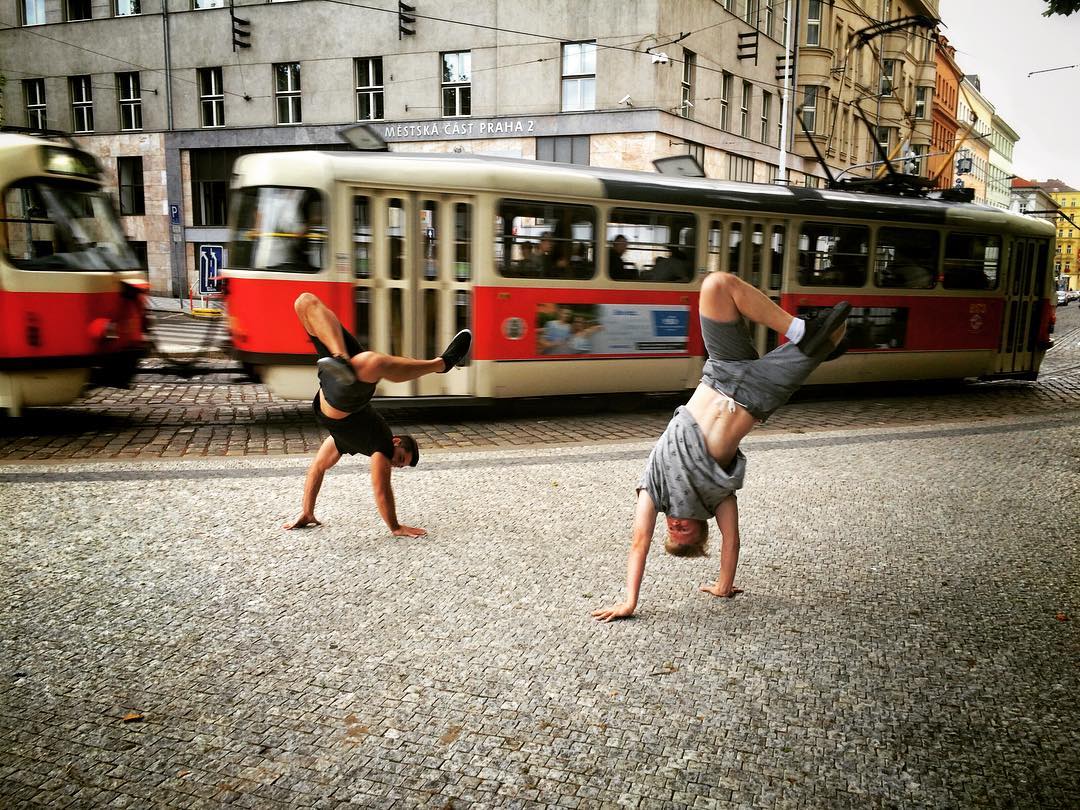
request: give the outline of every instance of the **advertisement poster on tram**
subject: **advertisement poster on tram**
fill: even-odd
[[[564,304],[547,303],[536,306],[536,351],[538,355],[625,355],[686,353],[688,349],[689,306],[682,305],[608,304]]]

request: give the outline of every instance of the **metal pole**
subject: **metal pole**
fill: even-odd
[[[780,153],[778,173],[778,181],[787,184],[787,163],[789,131],[791,82],[794,69],[794,61],[792,55],[792,42],[794,23],[791,12],[791,0],[786,0],[785,9],[785,17],[787,21],[785,36],[785,70],[782,94]],[[789,59],[793,64],[788,64]]]
[[[168,17],[168,0],[162,0],[163,40],[164,44],[165,80],[167,123],[167,130],[172,131],[174,126],[173,115],[171,63],[171,53]]]

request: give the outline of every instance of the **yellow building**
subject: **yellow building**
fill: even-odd
[[[1041,184],[1061,210],[1056,222],[1057,234],[1055,261],[1055,271],[1060,279],[1067,282],[1067,289],[1080,290],[1080,215],[1080,190],[1072,187],[1057,179],[1051,179]]]

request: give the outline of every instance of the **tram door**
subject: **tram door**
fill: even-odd
[[[730,272],[759,289],[779,305],[782,284],[786,241],[786,229],[784,221],[734,218],[714,218],[710,224],[708,270]],[[761,325],[752,325],[755,346],[762,355],[777,345],[777,335]]]
[[[352,192],[352,211],[354,286],[354,320],[357,337],[364,345],[389,354],[422,359],[436,358],[458,330],[471,324],[472,216],[474,206],[468,198],[365,189]],[[430,375],[408,382],[381,381],[378,394],[382,396],[415,396],[466,395],[472,392],[472,374],[466,365],[466,370],[444,375]]]
[[[1003,323],[995,371],[999,373],[1021,372],[1033,370],[1040,313],[1040,296],[1046,280],[1047,247],[1045,240],[1015,239],[1012,244],[1012,249],[1002,283],[1004,295]]]

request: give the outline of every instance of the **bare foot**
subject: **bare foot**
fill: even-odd
[[[732,587],[725,592],[720,590],[718,586],[714,584],[715,585],[704,585],[699,588],[700,591],[712,594],[717,597],[726,598],[733,598],[738,594],[743,592],[743,589]]]

